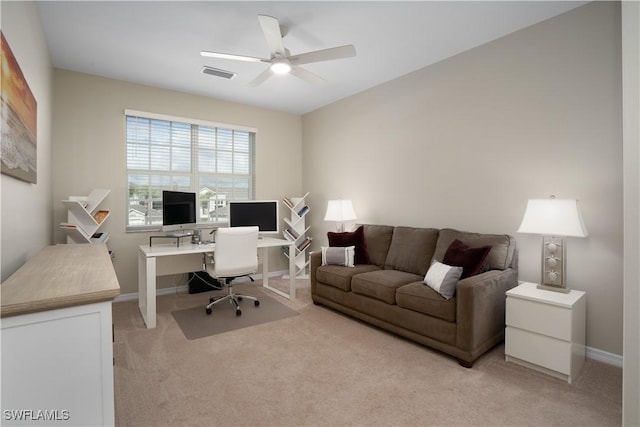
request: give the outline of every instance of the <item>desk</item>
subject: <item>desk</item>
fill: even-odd
[[[144,245],[139,246],[138,257],[138,288],[139,308],[147,328],[155,328],[156,324],[156,276],[195,271],[192,269],[182,270],[175,266],[161,269],[157,269],[157,259],[163,257],[174,257],[186,255],[201,254],[215,251],[215,244],[211,243],[195,244],[188,244],[178,246],[171,244],[167,244],[150,246]],[[295,244],[290,240],[264,237],[259,239],[257,247],[262,253],[262,262],[263,266],[262,277],[264,287],[288,299],[295,299]],[[289,246],[289,294],[283,292],[269,286],[268,270],[269,264],[268,248]]]

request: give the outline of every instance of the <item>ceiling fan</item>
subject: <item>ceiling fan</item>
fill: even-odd
[[[259,85],[274,74],[284,74],[289,73],[308,82],[317,84],[326,82],[325,79],[299,66],[299,65],[330,60],[352,57],[356,55],[355,46],[347,45],[294,55],[290,54],[289,50],[284,47],[283,38],[286,34],[286,29],[280,26],[278,19],[267,15],[257,15],[270,51],[270,55],[268,59],[225,53],[201,51],[202,56],[207,57],[238,60],[248,62],[257,62],[270,64],[270,67],[265,70],[252,80],[249,84],[253,86]]]

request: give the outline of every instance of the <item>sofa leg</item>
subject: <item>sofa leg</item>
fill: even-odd
[[[458,361],[459,365],[465,368],[472,368],[473,364],[473,362],[468,362],[461,359],[458,359]]]

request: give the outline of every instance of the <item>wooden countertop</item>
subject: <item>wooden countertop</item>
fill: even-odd
[[[1,296],[0,317],[6,317],[112,300],[120,294],[120,288],[107,247],[103,244],[63,244],[45,247],[0,285]]]

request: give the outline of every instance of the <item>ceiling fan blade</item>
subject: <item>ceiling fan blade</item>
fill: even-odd
[[[273,73],[270,68],[268,68],[265,70],[256,77],[251,81],[249,83],[250,86],[257,86],[264,82],[267,79],[273,75]]]
[[[271,52],[271,57],[277,57],[286,58],[286,51],[283,44],[282,35],[279,22],[276,18],[265,15],[257,15],[267,42],[267,44]]]
[[[353,57],[357,54],[354,45],[346,45],[343,46],[319,50],[292,56],[289,59],[291,63],[298,64],[304,64],[344,58]]]
[[[309,71],[293,65],[289,73],[301,79],[313,84],[323,84],[328,82],[325,79]]]
[[[239,55],[223,53],[203,51],[199,53],[204,57],[208,57],[226,59],[238,60],[248,62],[269,62],[269,60],[253,57]]]

